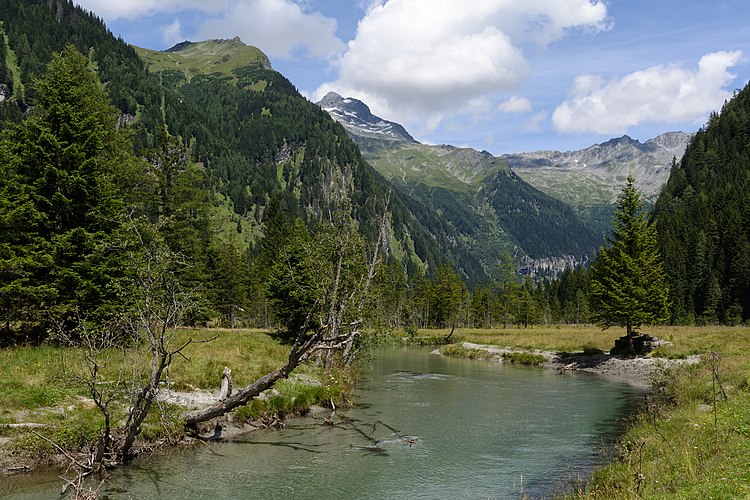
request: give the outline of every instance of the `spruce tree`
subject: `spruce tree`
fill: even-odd
[[[26,333],[33,330],[42,334],[52,328],[50,321],[68,323],[78,317],[90,317],[118,307],[112,285],[120,273],[119,255],[110,251],[126,204],[119,181],[129,176],[126,172],[139,166],[122,131],[117,128],[118,115],[96,73],[89,68],[89,60],[70,46],[63,53],[54,55],[45,75],[35,82],[36,98],[33,108],[23,122],[7,131],[0,139],[0,261],[0,318],[10,332],[12,326]]]
[[[649,224],[640,192],[636,189],[634,176],[629,176],[618,200],[613,222],[614,227],[612,236],[607,239],[608,244],[602,247],[591,269],[590,294],[594,320],[605,329],[614,326],[626,327],[631,353],[634,353],[633,340],[634,329],[645,323],[651,324],[665,321],[668,311],[668,287],[657,243],[655,226]]]

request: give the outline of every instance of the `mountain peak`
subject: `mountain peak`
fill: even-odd
[[[317,104],[326,111],[335,120],[342,124],[351,135],[393,141],[418,142],[400,124],[386,120],[372,114],[370,109],[363,101],[350,97],[344,97],[332,91],[326,94]]]
[[[266,69],[273,69],[267,56],[257,48],[244,44],[238,36],[232,39],[213,39],[200,42],[183,41],[164,51],[157,51],[135,47],[138,54],[149,66],[151,71],[178,70],[191,77],[197,74],[204,74],[208,75],[217,73],[233,77],[236,69],[255,65],[259,65]]]
[[[336,106],[340,102],[344,100],[343,96],[333,91],[329,91],[317,104],[321,107],[325,108],[330,107]]]

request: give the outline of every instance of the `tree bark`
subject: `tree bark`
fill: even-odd
[[[287,378],[292,371],[312,353],[317,342],[317,335],[313,335],[305,340],[299,339],[290,353],[287,363],[276,370],[259,378],[234,394],[205,408],[188,412],[185,416],[186,424],[190,427],[194,427],[198,424],[223,415],[236,408],[245,404],[266,390],[271,388],[280,379]]]
[[[636,356],[636,352],[634,344],[632,325],[630,321],[628,321],[626,325],[626,329],[628,341],[629,351],[632,356]]]
[[[225,366],[223,370],[222,377],[221,388],[220,392],[219,401],[223,401],[230,397],[232,393],[232,384],[231,369]]]

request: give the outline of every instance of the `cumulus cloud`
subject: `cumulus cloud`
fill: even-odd
[[[598,30],[607,29],[607,10],[603,2],[588,0],[537,0],[530,2],[499,0],[390,0],[373,2],[358,26],[356,35],[338,61],[339,76],[337,81],[321,87],[315,95],[322,95],[322,88],[349,89],[354,97],[372,99],[367,101],[376,112],[403,120],[413,116],[425,117],[433,123],[439,122],[444,115],[457,112],[473,99],[515,88],[530,76],[531,69],[522,49],[527,46],[544,46],[563,37],[568,30],[576,28]]]
[[[228,7],[232,0],[111,0],[74,0],[77,4],[86,9],[94,12],[110,22],[119,19],[132,19],[161,12],[175,12],[187,10],[198,10],[204,12],[218,12]]]
[[[182,27],[179,19],[175,19],[174,22],[168,25],[164,25],[160,26],[160,30],[162,35],[162,39],[166,44],[171,45],[184,40],[185,38],[182,34]]]
[[[528,98],[514,96],[504,101],[498,105],[498,111],[505,113],[525,113],[531,111],[532,107],[532,103]]]
[[[343,49],[345,45],[336,35],[337,23],[335,19],[327,17],[317,12],[306,12],[297,4],[288,0],[248,0],[237,2],[217,17],[203,23],[198,34],[199,39],[210,38],[227,37],[232,33],[257,46],[270,56],[291,57],[296,49],[303,49],[313,57],[325,58]]]
[[[82,7],[95,12],[106,20],[133,19],[161,13],[179,13],[196,10],[207,16],[196,32],[189,37],[198,40],[213,38],[232,38],[238,35],[245,42],[256,46],[271,56],[290,57],[298,50],[304,50],[312,57],[325,58],[344,49],[345,45],[336,35],[337,21],[309,9],[292,0],[81,0],[76,0]],[[161,27],[165,40],[181,32],[182,28],[174,25]]]
[[[575,80],[568,99],[555,109],[552,119],[555,129],[561,132],[615,134],[622,134],[630,127],[646,122],[679,123],[702,121],[712,111],[719,109],[725,100],[731,97],[731,92],[724,88],[736,77],[728,70],[738,64],[742,56],[740,51],[709,53],[701,58],[696,69],[692,70],[677,66],[656,66],[629,74],[622,78],[608,81],[597,75],[581,75]]]

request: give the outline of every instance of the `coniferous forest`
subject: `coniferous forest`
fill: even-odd
[[[386,213],[382,263],[372,293],[373,323],[385,327],[488,327],[591,321],[588,269],[581,265],[556,276],[520,275],[516,257],[498,251],[495,269],[485,269],[459,232],[432,208],[394,188],[364,161],[358,148],[325,112],[302,97],[287,79],[271,69],[265,56],[227,73],[186,74],[175,70],[150,71],[133,47],[114,37],[97,17],[63,0],[1,0],[2,36],[0,40],[0,170],[0,318],[3,344],[43,338],[82,321],[99,322],[115,317],[132,296],[144,253],[158,254],[191,301],[187,323],[276,327],[290,315],[278,295],[283,279],[278,261],[323,234],[344,210],[366,243],[363,252],[371,254]],[[750,216],[748,139],[750,98],[746,89],[738,93],[693,139],[683,159],[676,163],[652,214],[669,284],[671,323],[738,323],[750,320]]]
[[[671,321],[675,323],[713,323],[738,324],[750,318],[750,89],[746,87],[726,103],[719,114],[713,114],[707,125],[695,135],[681,161],[676,163],[655,207],[654,214],[671,291]]]

